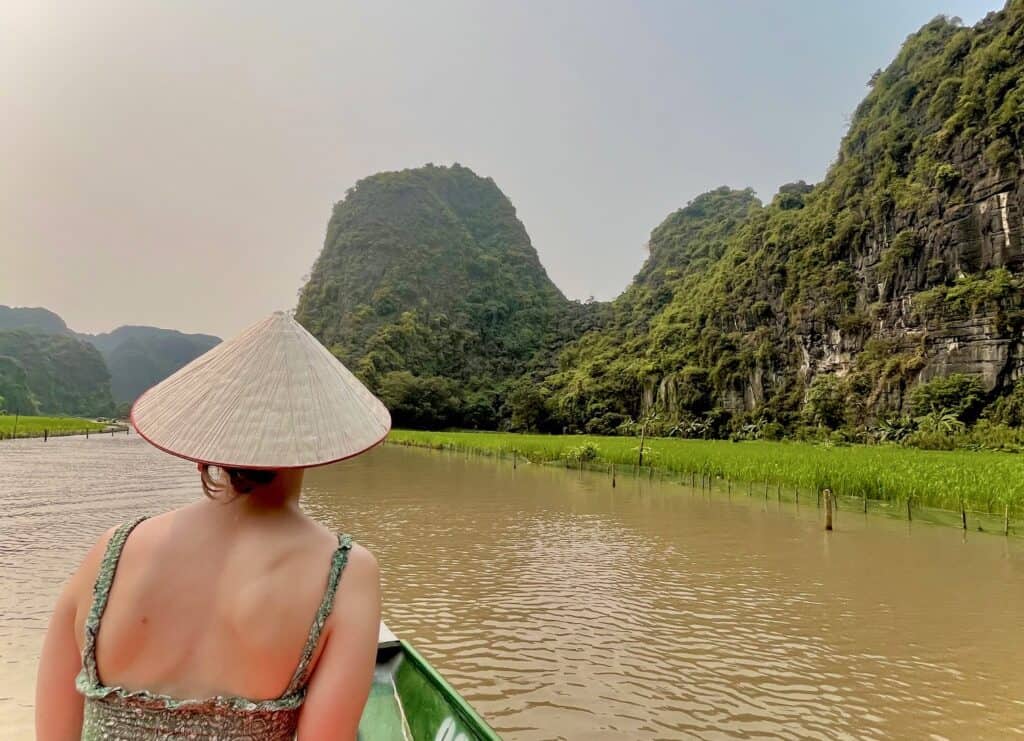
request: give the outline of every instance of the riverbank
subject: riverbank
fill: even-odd
[[[19,438],[51,437],[84,434],[98,432],[124,431],[127,427],[123,424],[96,421],[85,418],[0,415],[0,440]]]
[[[532,462],[598,469],[617,476],[671,477],[685,483],[730,495],[747,495],[815,505],[822,490],[831,488],[841,509],[885,514],[961,527],[1013,534],[1024,512],[1024,461],[1016,454],[987,451],[928,451],[892,445],[834,445],[799,442],[698,440],[671,438],[649,438],[644,441],[643,462],[640,466],[639,438],[566,435],[538,435],[484,432],[438,432],[392,430],[388,443],[503,457]]]

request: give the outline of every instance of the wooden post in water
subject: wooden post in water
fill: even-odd
[[[513,464],[514,470],[517,469],[517,451],[513,449]]]
[[[769,483],[767,479],[765,481],[764,497],[766,501],[768,498],[769,487]]]
[[[1008,536],[1009,532],[1009,518],[1008,513],[1009,507],[1008,503],[1004,505],[1004,536]]]
[[[747,494],[749,498],[750,497],[752,496],[752,485],[753,487],[752,481],[748,481],[748,490]]]
[[[912,496],[908,495],[906,503],[907,505],[907,515],[908,521],[912,521],[912,509],[911,511],[912,503],[911,505]]]
[[[48,429],[45,429],[44,427],[44,443],[47,442],[48,442]]]
[[[795,486],[795,502],[799,507],[799,486]]]
[[[89,432],[88,427],[85,432],[86,436],[87,441],[89,437]]]
[[[727,476],[727,494],[731,499],[731,478]]]
[[[863,513],[866,514],[868,510],[868,501],[866,491],[865,489],[863,496]]]
[[[613,463],[612,462],[611,467],[612,487],[615,488],[616,486],[616,481],[615,464]]]
[[[962,524],[962,528],[965,532],[967,529],[967,519],[965,507],[965,503],[963,497],[961,497],[960,500],[961,518]]]
[[[825,505],[825,529],[832,532],[833,528],[832,493],[830,489],[825,489],[823,493]]]
[[[645,438],[646,430],[646,420],[642,425],[641,431],[641,435],[639,448],[638,461],[638,468],[642,466],[643,458],[643,454]]]

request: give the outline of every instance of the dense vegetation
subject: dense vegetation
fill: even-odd
[[[941,329],[943,322],[980,316],[993,318],[986,331],[996,338],[1018,336],[1024,323],[1021,276],[1002,266],[987,265],[966,237],[946,228],[976,196],[978,182],[1005,183],[1004,192],[1019,181],[1024,128],[1024,3],[1016,0],[972,29],[940,16],[909,38],[892,64],[875,75],[825,180],[814,188],[801,183],[784,186],[766,208],[751,208],[743,192],[716,191],[700,197],[652,233],[650,258],[632,286],[613,305],[612,322],[573,343],[560,358],[561,371],[547,379],[545,412],[557,428],[613,432],[622,421],[649,415],[655,429],[692,436],[815,434],[834,429],[853,439],[883,435],[885,425],[899,427],[901,436],[916,441],[975,422],[983,405],[1009,388],[982,389],[976,378],[934,379],[928,389],[953,388],[939,403],[922,404],[915,389],[935,352],[927,344],[928,330]],[[912,296],[913,316],[923,330],[915,340],[893,328],[904,326],[900,298]],[[1021,268],[1018,248],[1006,243],[1002,258]],[[1005,402],[989,414],[993,422],[1010,422]],[[691,226],[678,237],[671,232],[679,222]],[[970,403],[957,402],[960,392],[970,394]],[[746,206],[749,218],[737,220]]]
[[[1017,457],[986,451],[922,451],[887,445],[843,445],[761,441],[740,442],[647,438],[643,445],[643,469],[637,469],[640,440],[635,437],[603,437],[584,435],[551,435],[393,430],[388,439],[389,443],[512,457],[524,461],[596,468],[610,473],[609,465],[615,464],[618,476],[651,475],[657,471],[677,475],[684,483],[706,481],[723,493],[793,501],[799,497],[813,506],[819,492],[829,487],[846,507],[861,511],[868,506],[874,511],[887,509],[904,517],[908,498],[913,506],[939,508],[955,513],[952,517],[932,516],[936,521],[959,524],[961,507],[971,513],[972,528],[979,522],[979,515],[993,515],[992,519],[981,517],[988,527],[1002,528],[1004,517],[1019,519],[1024,508],[1024,494]]]
[[[13,414],[60,414],[84,416],[108,416],[114,413],[114,404],[110,391],[110,375],[99,352],[91,345],[69,334],[47,334],[22,330],[0,331],[0,410]]]
[[[124,326],[109,333],[97,335],[77,334],[71,331],[60,316],[46,309],[0,306],[0,411],[30,415],[42,413],[94,416],[126,415],[131,402],[145,389],[166,377],[219,342],[217,337],[148,327]]]
[[[23,416],[12,414],[4,415],[0,413],[0,440],[4,439],[30,437],[41,437],[46,433],[53,436],[82,434],[87,431],[96,432],[107,428],[107,424],[81,418],[63,417]]]
[[[790,183],[763,206],[749,190],[718,188],[672,214],[651,233],[649,257],[633,283],[612,304],[583,306],[565,301],[546,276],[511,205],[494,184],[459,166],[387,173],[362,180],[335,209],[321,255],[299,301],[298,317],[391,406],[398,424],[417,427],[462,426],[550,432],[624,433],[642,421],[653,434],[734,439],[804,437],[907,442],[932,448],[971,443],[1019,450],[1024,394],[1012,348],[1024,325],[1024,247],[1018,222],[1023,205],[1024,81],[1024,0],[1015,0],[971,29],[940,16],[908,38],[893,63],[873,76],[826,178],[820,184]],[[1007,355],[976,361],[991,344],[1008,348]],[[966,347],[976,341],[980,350],[951,357],[949,346]]]
[[[325,245],[300,296],[296,317],[387,402],[397,423],[418,426],[495,427],[506,414],[502,408],[511,382],[533,366],[541,367],[589,315],[586,307],[569,303],[549,279],[511,203],[490,179],[481,178],[465,167],[428,167],[380,174],[361,180],[334,209],[327,230]]]

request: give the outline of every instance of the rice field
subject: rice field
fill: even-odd
[[[107,423],[101,423],[86,419],[70,417],[55,417],[0,415],[0,439],[9,439],[14,436],[19,437],[42,437],[47,429],[51,436],[78,434],[88,431],[100,431],[109,427]]]
[[[888,509],[905,517],[908,501],[913,508],[934,508],[957,514],[949,524],[960,524],[961,511],[997,516],[998,524],[1024,513],[1024,458],[1017,454],[989,451],[929,451],[895,445],[835,445],[788,441],[731,441],[649,438],[644,442],[643,468],[638,470],[639,438],[623,437],[536,435],[481,432],[433,432],[393,430],[387,440],[392,443],[518,458],[537,463],[557,463],[607,469],[614,463],[619,475],[669,475],[691,484],[776,499],[813,501],[824,488],[831,489],[845,509]]]

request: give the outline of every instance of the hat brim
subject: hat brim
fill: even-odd
[[[356,457],[373,449],[385,441],[391,429],[388,429],[378,440],[359,450],[331,460],[298,465],[277,465],[273,466],[230,463],[220,461],[206,460],[175,451],[156,442],[145,434],[139,427],[135,420],[135,408],[138,403],[146,395],[144,394],[133,403],[129,420],[138,435],[149,444],[163,452],[182,459],[211,466],[222,468],[242,468],[250,470],[288,470],[314,468],[344,461]]]
[[[158,449],[184,459],[215,466],[265,470],[308,468],[338,462],[364,453],[385,439],[391,427],[391,416],[385,405],[314,336],[285,313],[277,313],[255,324],[231,340],[219,344],[142,394],[133,404],[129,420],[140,436]]]

